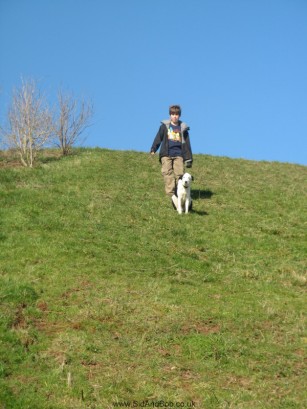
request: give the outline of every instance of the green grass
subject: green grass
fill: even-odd
[[[305,355],[307,339],[304,316],[306,287],[306,238],[307,170],[304,166],[282,163],[257,162],[196,154],[192,172],[195,179],[192,189],[194,211],[187,215],[178,216],[165,194],[158,159],[144,153],[98,149],[79,149],[71,157],[42,159],[38,167],[31,170],[1,162],[0,175],[0,409],[91,408],[114,408],[116,403],[130,402],[132,407],[155,407],[161,400],[175,407],[218,408],[302,408],[307,406],[304,378],[306,367]]]

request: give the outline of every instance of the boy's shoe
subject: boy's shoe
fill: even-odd
[[[175,210],[177,210],[178,203],[178,199],[174,194],[172,197],[172,204]]]

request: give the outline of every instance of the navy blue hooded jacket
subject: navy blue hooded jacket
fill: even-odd
[[[160,146],[159,158],[160,162],[163,156],[169,156],[168,148],[168,131],[171,121],[169,120],[164,120],[161,125],[151,147],[151,152],[156,152]],[[181,130],[182,156],[184,161],[188,161],[192,164],[193,159],[188,130],[190,129],[186,123],[179,121],[179,126],[180,124]]]

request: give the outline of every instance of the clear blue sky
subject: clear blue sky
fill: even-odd
[[[60,87],[91,99],[95,108],[94,124],[89,130],[85,145],[124,150],[149,151],[161,120],[168,118],[168,105],[175,103],[182,104],[182,119],[189,124],[193,152],[228,157],[307,164],[307,0],[44,0],[0,0],[0,117],[2,122],[7,110],[13,87],[20,86],[22,77],[36,79],[52,100]]]

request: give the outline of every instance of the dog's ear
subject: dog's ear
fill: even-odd
[[[192,175],[191,177],[192,181],[194,181],[194,177]]]
[[[182,180],[183,176],[182,174],[178,179],[178,180]]]

